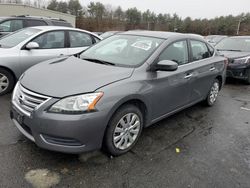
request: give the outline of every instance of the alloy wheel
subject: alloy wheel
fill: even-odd
[[[214,82],[214,83],[211,89],[209,98],[211,103],[213,104],[216,100],[219,92],[219,83],[218,82]]]
[[[134,113],[129,113],[125,115],[120,119],[115,128],[113,136],[113,140],[114,146],[118,149],[122,150],[126,150],[128,148],[134,143],[138,136],[140,131],[141,125],[140,119],[138,115]]]
[[[4,92],[8,87],[9,85],[9,81],[8,77],[1,73],[0,74],[0,93]]]

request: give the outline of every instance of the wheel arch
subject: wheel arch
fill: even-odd
[[[0,65],[0,68],[4,69],[11,73],[13,77],[15,82],[17,81],[17,78],[15,73],[9,68],[5,66]]]
[[[102,148],[105,148],[105,138],[108,128],[109,125],[112,118],[119,109],[126,105],[131,104],[137,106],[140,110],[142,112],[143,116],[144,127],[148,126],[150,121],[150,109],[147,102],[141,97],[137,95],[133,95],[126,97],[118,101],[114,106],[110,112],[108,116],[106,126],[102,140]]]
[[[133,95],[126,97],[118,101],[114,106],[109,114],[108,121],[108,125],[112,117],[121,107],[125,105],[130,104],[137,106],[141,111],[143,115],[144,127],[145,127],[149,124],[150,120],[151,108],[150,110],[149,105],[147,101],[144,97],[137,95]]]
[[[218,80],[220,85],[220,89],[222,89],[223,81],[223,77],[220,75],[219,75],[214,79],[217,79]]]

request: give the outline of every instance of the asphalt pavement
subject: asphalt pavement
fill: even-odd
[[[214,106],[209,108],[199,104],[187,109],[159,122],[144,130],[138,143],[132,151],[122,156],[114,158],[99,151],[77,155],[72,155],[53,152],[41,149],[21,135],[9,118],[10,95],[0,96],[0,187],[6,188],[33,187],[99,187],[106,188],[113,187],[118,188],[137,187],[135,188],[158,187],[167,187],[176,188],[189,187],[208,188],[215,187],[219,188],[242,187],[250,188],[250,87],[241,82],[236,81],[232,81],[225,85],[219,96],[218,100]]]

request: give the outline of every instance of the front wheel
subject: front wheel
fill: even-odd
[[[9,92],[13,89],[14,85],[14,78],[10,72],[5,69],[1,68],[0,69],[0,96],[5,94]]]
[[[211,87],[208,95],[205,101],[206,105],[209,106],[213,106],[217,99],[219,93],[220,87],[220,83],[218,79],[215,79]]]
[[[139,137],[142,131],[143,125],[143,116],[141,112],[136,106],[132,105],[126,105],[122,107],[114,114],[107,128],[107,130],[104,139],[104,145],[107,152],[114,156],[118,156],[123,154],[127,152],[132,149],[138,140]]]

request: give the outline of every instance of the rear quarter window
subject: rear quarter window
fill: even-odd
[[[210,51],[209,50],[206,44],[206,43],[196,40],[190,40],[191,47],[192,53],[192,57],[193,61],[196,61],[204,59],[211,57]]]
[[[28,27],[39,26],[44,26],[48,24],[44,21],[40,20],[26,20],[26,21]]]
[[[57,26],[71,27],[73,26],[70,24],[71,23],[60,21],[51,21],[52,25]]]

